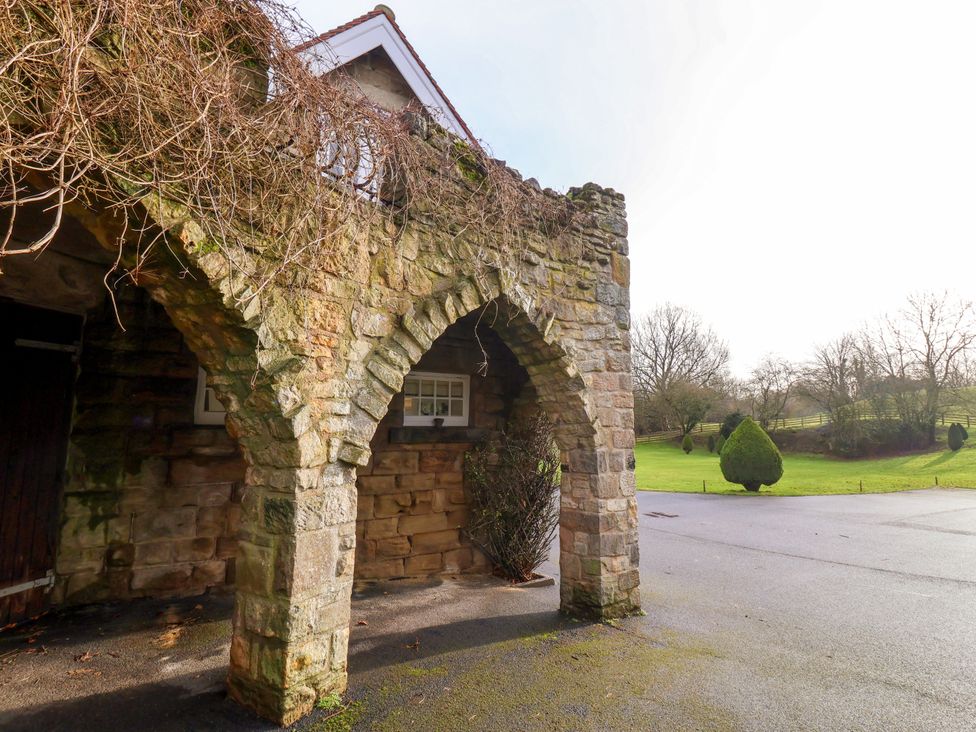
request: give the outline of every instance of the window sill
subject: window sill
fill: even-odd
[[[442,443],[474,443],[485,439],[489,434],[489,430],[481,428],[463,427],[441,427],[410,426],[391,428],[389,434],[389,443],[394,444]]]

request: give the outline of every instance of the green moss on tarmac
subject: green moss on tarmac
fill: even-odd
[[[443,666],[437,666],[432,668],[416,667],[409,667],[404,670],[405,675],[411,677],[420,678],[434,676],[446,676],[448,672],[447,668]]]
[[[370,693],[364,698],[373,712],[362,729],[395,731],[404,729],[445,730],[562,730],[611,729],[615,730],[688,729],[728,730],[737,726],[727,712],[703,701],[687,675],[695,664],[714,660],[716,654],[708,648],[674,642],[672,638],[653,639],[627,625],[619,629],[604,625],[586,625],[554,633],[545,633],[439,656],[447,672],[431,683],[430,674],[413,675],[414,664],[402,664],[389,670],[393,681],[382,688],[376,698],[383,710],[373,706]]]
[[[207,646],[214,642],[229,641],[232,635],[232,624],[230,620],[220,620],[194,623],[184,626],[184,633],[177,643],[181,647],[194,648]]]
[[[364,702],[358,701],[349,704],[341,711],[326,718],[315,722],[305,728],[306,732],[350,732],[365,714],[366,708]]]

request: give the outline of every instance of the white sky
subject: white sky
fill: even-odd
[[[976,298],[976,2],[971,0],[480,0],[391,0],[397,21],[470,127],[500,159],[559,191],[592,180],[627,194],[632,264],[632,307],[635,317],[667,299],[694,308],[730,344],[734,372],[743,376],[767,351],[802,361],[814,346],[901,304],[910,291],[945,289]],[[299,12],[320,32],[372,9],[372,2],[298,0]]]

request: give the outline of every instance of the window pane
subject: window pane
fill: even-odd
[[[411,378],[405,380],[404,385],[404,391],[405,395],[410,396],[415,396],[419,394],[419,384],[417,380]]]
[[[454,417],[455,416],[460,417],[464,416],[463,409],[463,400],[457,399],[451,399],[451,409],[450,416]]]
[[[449,413],[449,399],[437,399],[437,416],[447,416]]]
[[[421,395],[426,396],[434,396],[434,382],[429,380],[422,380],[421,385]]]
[[[434,412],[434,400],[425,398],[420,400],[420,414],[423,416],[433,416]]]
[[[444,397],[449,396],[449,381],[436,381],[436,395],[439,397]]]
[[[463,397],[463,385],[460,381],[456,381],[451,383],[451,397]]]
[[[419,399],[415,397],[405,397],[404,402],[404,414],[417,417],[419,409]]]

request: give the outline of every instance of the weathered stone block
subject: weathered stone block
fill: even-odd
[[[235,557],[237,553],[237,539],[233,537],[217,537],[214,557],[218,559],[227,559]]]
[[[433,512],[432,504],[433,502],[433,491],[417,491],[412,494],[412,504],[410,507],[410,513],[414,515],[428,514]]]
[[[216,550],[217,539],[209,537],[199,537],[194,539],[184,540],[178,540],[173,543],[174,553],[174,557],[177,562],[197,562],[212,559]]]
[[[463,484],[463,473],[459,472],[445,472],[437,473],[435,477],[435,485],[439,488],[461,488]]]
[[[407,575],[425,575],[438,573],[443,570],[443,555],[439,553],[432,554],[414,555],[406,558],[405,563],[404,570]]]
[[[455,450],[436,449],[424,451],[420,457],[419,470],[423,473],[436,473],[457,472],[462,469],[463,452]]]
[[[404,559],[388,559],[359,564],[356,568],[356,574],[358,578],[365,579],[386,579],[404,576]]]
[[[236,561],[237,589],[261,595],[266,595],[270,593],[274,571],[274,554],[272,548],[259,546],[247,541],[239,541]]]
[[[365,536],[370,539],[377,538],[375,539],[391,537],[398,535],[398,528],[399,518],[393,517],[394,518],[378,519],[372,520],[365,522]]]
[[[414,491],[421,490],[428,490],[433,488],[435,484],[435,475],[428,472],[421,472],[419,473],[400,475],[397,476],[397,483],[400,488],[404,490]]]
[[[188,485],[212,483],[230,483],[244,479],[245,467],[241,459],[236,457],[225,458],[211,457],[192,457],[173,460],[170,464],[169,481],[175,485]]]
[[[192,538],[196,532],[196,525],[197,509],[192,507],[161,509],[136,514],[133,523],[132,538],[135,543],[167,538]]]
[[[361,493],[358,497],[357,502],[357,521],[362,521],[374,517],[374,508],[375,496]]]
[[[226,519],[226,509],[222,507],[203,507],[198,510],[196,520],[196,535],[203,537],[217,537],[224,534]]]
[[[210,587],[223,584],[225,580],[226,570],[226,563],[221,560],[213,560],[194,564],[191,575],[191,584],[206,587]]]
[[[169,564],[174,561],[174,542],[168,541],[153,541],[134,545],[134,560],[137,565],[150,565]]]
[[[376,476],[370,475],[368,476],[361,476],[357,478],[357,484],[361,493],[368,494],[373,494],[394,493],[399,492],[399,488],[397,484],[397,479],[395,475],[380,475]]]
[[[442,552],[460,547],[459,531],[455,530],[438,531],[427,533],[419,533],[414,535],[411,540],[413,551],[418,554],[433,552]]]
[[[445,530],[452,527],[447,514],[436,513],[438,514],[411,515],[399,517],[398,533],[402,535],[410,535],[428,532]]]
[[[419,472],[421,456],[417,451],[383,451],[373,455],[372,476],[389,475],[401,475]]]
[[[134,569],[132,573],[131,587],[135,591],[153,592],[158,591],[170,592],[185,589],[190,583],[192,568],[188,566],[161,566]]]
[[[395,494],[376,496],[373,515],[377,518],[383,518],[395,516],[409,512],[413,501],[410,493],[399,493]]]
[[[234,483],[224,483],[220,484],[204,485],[199,487],[197,495],[197,505],[202,506],[221,506],[229,502],[232,494]]]
[[[462,548],[445,551],[443,555],[443,570],[446,572],[462,572],[471,567],[473,563],[472,551],[470,547],[462,547]]]
[[[387,558],[404,557],[410,554],[411,550],[410,540],[406,537],[399,536],[388,538],[376,540],[376,556],[383,558]]]

